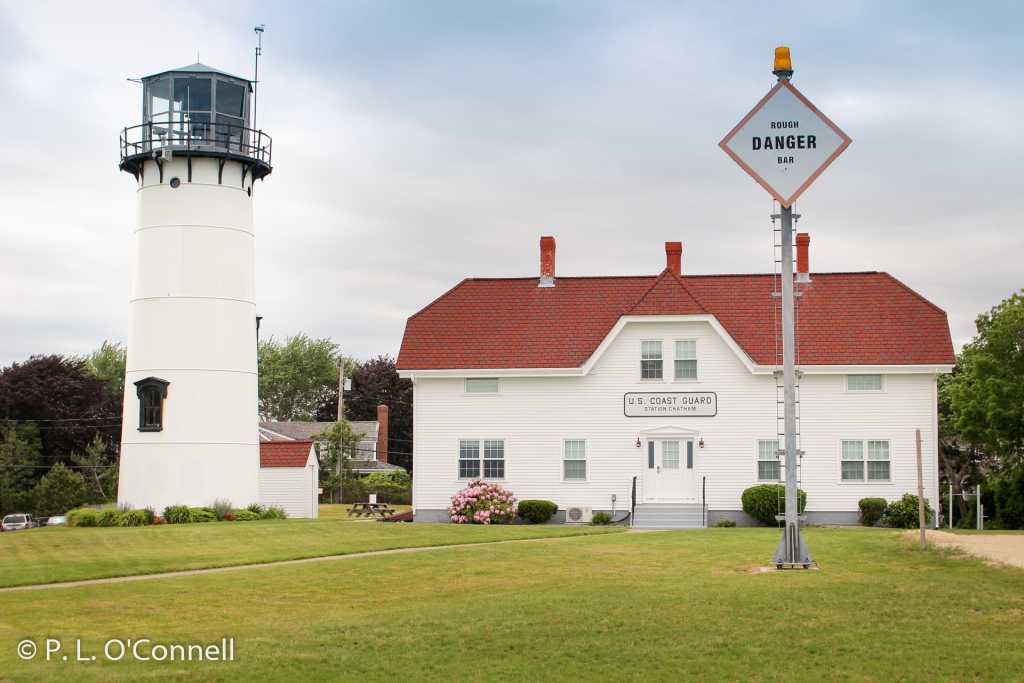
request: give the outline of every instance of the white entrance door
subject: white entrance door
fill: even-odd
[[[643,481],[643,501],[648,502],[693,502],[697,500],[696,479],[694,472],[694,453],[692,440],[663,439],[647,441],[647,453]]]

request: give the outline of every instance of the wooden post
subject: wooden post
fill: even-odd
[[[926,548],[925,518],[924,495],[922,457],[922,448],[921,433],[920,429],[915,429],[916,452],[919,511],[919,533],[921,550]]]

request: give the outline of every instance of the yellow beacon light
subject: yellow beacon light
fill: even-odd
[[[775,47],[773,73],[780,78],[788,78],[792,76],[793,72],[791,56],[789,47],[784,46]]]

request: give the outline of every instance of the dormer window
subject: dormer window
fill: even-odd
[[[154,377],[149,377],[135,382],[139,402],[139,423],[138,430],[144,432],[151,432],[162,431],[163,425],[163,404],[167,394],[168,381]]]

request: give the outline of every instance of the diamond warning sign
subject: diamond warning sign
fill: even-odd
[[[803,192],[851,143],[851,139],[821,112],[786,79],[782,79],[718,145],[785,207],[789,207]]]

